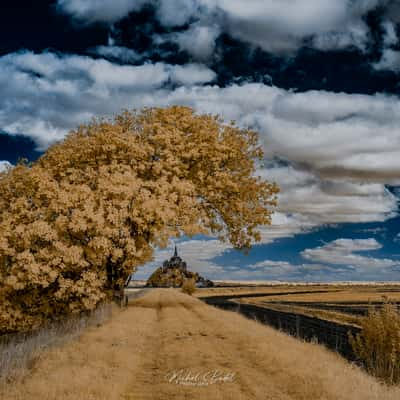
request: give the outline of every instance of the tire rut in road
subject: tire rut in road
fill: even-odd
[[[227,387],[238,383],[223,383],[207,386],[191,386],[168,381],[172,374],[181,371],[189,371],[194,374],[198,372],[204,373],[215,370],[226,370],[225,363],[221,363],[225,355],[218,350],[219,338],[216,343],[212,332],[214,328],[204,326],[204,322],[193,312],[194,308],[181,303],[173,307],[168,307],[161,306],[157,312],[159,316],[148,341],[149,347],[148,358],[143,362],[140,375],[135,377],[135,387],[123,399],[161,399],[202,399],[206,397],[214,399],[225,399],[227,392],[231,392],[233,398],[240,400],[241,396],[237,397],[237,388],[226,391]]]
[[[228,313],[232,316],[232,312],[226,311],[222,311],[211,306],[192,309],[193,313],[213,332],[217,332],[216,337],[221,338],[227,343],[227,346],[217,346],[217,352],[227,358],[224,366],[231,368],[236,369],[237,375],[238,390],[245,399],[260,399],[264,400],[291,399],[291,397],[272,384],[271,374],[273,374],[273,368],[266,368],[268,365],[268,360],[261,356],[254,344],[251,337],[243,337],[243,330],[237,325],[238,330],[221,320],[221,313]],[[252,321],[246,321],[246,323],[252,324]],[[238,319],[243,322],[241,318]]]

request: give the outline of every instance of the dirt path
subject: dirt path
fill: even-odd
[[[50,400],[61,399],[76,400],[113,400],[226,399],[233,400],[252,399],[275,400],[342,400],[392,400],[400,398],[400,390],[388,390],[337,356],[316,345],[303,343],[234,313],[222,311],[206,305],[198,300],[169,289],[148,291],[143,297],[132,300],[129,307],[115,316],[113,320],[101,327],[88,331],[77,341],[44,354],[28,377],[18,386],[9,385],[0,392],[0,399],[14,399]]]

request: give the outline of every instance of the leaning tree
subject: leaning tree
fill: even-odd
[[[200,233],[214,235],[240,249],[249,248],[253,240],[259,240],[258,226],[271,224],[271,208],[276,204],[277,185],[263,180],[255,175],[257,161],[264,156],[255,131],[238,128],[233,122],[227,124],[218,116],[196,114],[188,107],[175,106],[168,108],[152,108],[139,111],[126,111],[109,120],[105,119],[96,120],[73,131],[61,142],[50,147],[40,159],[31,165],[22,163],[0,175],[0,332],[31,329],[45,321],[66,314],[90,310],[114,291],[122,288],[126,279],[140,265],[152,259],[153,248],[165,246],[169,238]]]

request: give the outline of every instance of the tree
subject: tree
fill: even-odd
[[[44,155],[31,166],[21,164],[10,170],[0,174],[0,297],[0,331],[30,329],[48,319],[69,313],[93,309],[101,300],[122,287],[125,280],[140,265],[151,259],[154,247],[167,245],[168,238],[201,233],[216,236],[233,244],[238,249],[248,249],[254,240],[259,240],[258,226],[271,224],[271,209],[276,203],[277,186],[255,176],[256,162],[264,156],[255,131],[238,128],[233,122],[226,124],[218,116],[196,115],[191,108],[175,106],[168,108],[152,108],[139,111],[126,111],[109,120],[98,119],[73,131],[61,142],[50,147]]]

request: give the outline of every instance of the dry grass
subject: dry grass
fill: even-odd
[[[335,285],[331,284],[327,285],[286,285],[280,285],[268,286],[227,288],[223,287],[217,288],[199,290],[195,295],[199,297],[241,295],[265,294],[265,297],[243,297],[233,300],[239,303],[253,304],[261,307],[265,307],[279,311],[295,313],[327,320],[344,324],[361,325],[364,316],[350,314],[345,309],[341,310],[325,310],[313,307],[313,303],[318,304],[322,303],[328,306],[334,306],[343,303],[349,308],[358,307],[364,302],[366,306],[371,302],[382,302],[386,299],[395,302],[400,302],[400,285],[391,284],[383,285],[379,284],[361,285]],[[304,303],[311,303],[306,305]]]
[[[322,310],[306,306],[302,306],[281,304],[268,304],[259,303],[255,301],[251,302],[247,301],[239,301],[242,303],[254,304],[261,307],[265,306],[269,309],[284,312],[297,314],[311,317],[334,322],[341,324],[346,324],[356,326],[360,326],[363,317],[350,314],[343,312],[324,310]]]
[[[11,335],[0,337],[0,386],[10,381],[14,384],[23,379],[34,367],[36,363],[42,356],[44,351],[55,346],[61,346],[67,342],[77,338],[87,327],[94,326],[99,326],[111,316],[112,304],[104,304],[89,315],[77,317],[70,317],[60,322],[54,323],[40,329],[31,333]]]
[[[319,290],[324,290],[325,286],[306,286],[308,287],[302,286],[281,285],[269,286],[263,286],[259,286],[245,287],[221,287],[203,288],[199,290],[196,294],[197,297],[221,296],[238,295],[261,293],[269,294],[285,292],[292,292],[310,290],[310,291]]]
[[[258,301],[271,301],[288,302],[286,301],[295,302],[306,302],[327,303],[331,302],[340,303],[363,302],[367,303],[370,302],[380,302],[387,298],[388,298],[392,301],[400,301],[400,288],[393,289],[389,287],[349,287],[351,288],[339,289],[340,288],[331,289],[327,292],[323,293],[313,293],[289,294],[281,296],[268,296],[264,298],[258,298]]]
[[[367,317],[362,322],[362,332],[355,337],[350,336],[350,342],[356,355],[363,363],[368,372],[390,384],[395,384],[400,383],[400,315],[397,306],[390,303],[386,302],[380,310],[371,309]]]
[[[347,285],[303,285],[292,285],[284,285],[230,288],[221,287],[202,289],[195,295],[199,297],[218,296],[240,295],[251,294],[266,294],[265,298],[259,297],[257,301],[283,301],[336,302],[365,302],[382,301],[382,297],[387,297],[394,301],[400,301],[400,285]]]
[[[197,299],[183,294],[177,290],[155,288],[133,302],[124,310],[100,327],[86,330],[78,339],[44,353],[29,376],[19,385],[6,385],[0,389],[0,398],[7,400],[108,400],[151,399],[155,400],[206,399],[221,400],[225,399],[244,400],[399,400],[400,389],[386,387],[359,369],[321,346],[299,341],[273,329],[247,319],[236,313],[220,310],[206,305]],[[176,369],[188,369],[194,372],[203,372],[213,370],[236,372],[234,381],[202,387],[176,385],[167,381],[165,375]]]

